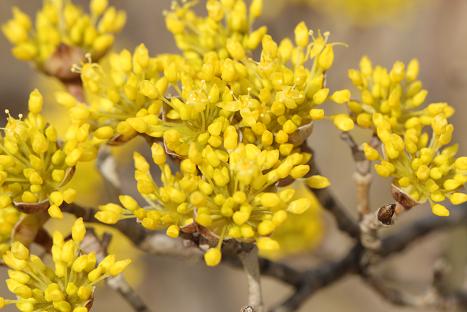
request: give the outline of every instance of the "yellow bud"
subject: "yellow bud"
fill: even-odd
[[[86,231],[83,220],[82,218],[78,218],[74,223],[72,227],[72,237],[75,242],[79,243],[83,240],[86,233]]]
[[[102,14],[104,12],[108,5],[108,0],[92,0],[90,4],[91,12],[93,15],[98,16]]]
[[[159,165],[163,165],[166,161],[166,156],[164,148],[159,144],[155,143],[156,144],[153,144],[151,149],[152,155],[153,160],[155,164]]]
[[[269,208],[276,208],[280,205],[281,201],[280,197],[275,193],[265,193],[261,194],[261,203],[264,207]]]
[[[36,89],[35,90],[31,92],[29,99],[28,107],[30,112],[34,114],[39,114],[42,110],[43,102],[43,98],[40,92]]]
[[[297,45],[303,48],[304,48],[308,45],[310,36],[308,27],[306,26],[305,22],[302,22],[298,24],[295,29],[295,41]]]
[[[250,217],[250,213],[242,211],[237,211],[233,214],[232,218],[236,225],[242,225],[246,223]]]
[[[306,211],[311,207],[311,203],[310,199],[306,198],[302,198],[291,202],[287,208],[287,212],[288,211],[294,214],[302,214]]]
[[[260,251],[268,252],[272,252],[277,251],[280,249],[280,246],[278,242],[268,237],[262,237],[258,239],[257,240],[257,246]]]
[[[53,218],[59,219],[63,219],[63,214],[59,207],[55,205],[51,205],[48,210],[49,215]]]
[[[417,79],[419,71],[419,63],[417,59],[412,59],[414,60],[411,60],[407,67],[406,77],[408,81],[413,81]]]
[[[312,120],[320,120],[324,118],[325,114],[324,110],[322,109],[311,109],[309,113]]]
[[[226,46],[227,50],[234,60],[243,60],[245,57],[246,56],[245,51],[241,43],[234,39],[228,39],[227,44]]]
[[[324,48],[322,52],[319,56],[318,63],[321,68],[325,71],[329,69],[332,65],[334,60],[334,53],[333,48],[331,44],[327,44],[325,48]]]
[[[313,96],[313,100],[314,104],[319,105],[323,103],[327,98],[329,94],[330,90],[327,88],[323,88],[316,92]]]
[[[63,199],[66,203],[70,204],[74,202],[76,198],[77,194],[77,192],[75,189],[69,188],[63,192]]]
[[[285,133],[290,134],[294,133],[297,129],[297,127],[293,121],[289,119],[283,125],[283,129]]]
[[[432,205],[432,210],[433,214],[434,214],[441,217],[446,217],[450,215],[450,213],[448,209],[444,206],[440,204],[436,204]]]
[[[90,286],[81,286],[80,288],[79,286],[78,293],[77,291],[78,297],[82,300],[88,300],[91,296],[93,292],[93,288]]]
[[[460,157],[455,160],[454,164],[457,169],[462,170],[467,170],[467,157],[463,156],[465,157]]]
[[[125,195],[120,195],[119,198],[119,200],[123,206],[127,209],[131,211],[133,211],[139,208],[139,206],[137,202],[131,196]]]
[[[384,177],[387,177],[391,175],[395,170],[395,169],[394,165],[389,162],[383,160],[380,164],[375,165],[375,169],[378,174]]]
[[[346,132],[352,130],[354,127],[354,123],[353,121],[348,115],[344,114],[337,114],[339,115],[335,115],[333,121],[336,127],[340,130]]]
[[[446,190],[451,191],[452,191],[458,188],[461,184],[460,182],[454,179],[448,179],[444,181],[443,185]]]
[[[371,161],[378,160],[380,156],[379,155],[378,151],[372,147],[367,143],[364,143],[363,146],[363,150],[366,158]]]
[[[263,8],[263,0],[253,0],[250,6],[250,14],[253,19],[258,17],[261,16]]]
[[[265,236],[271,234],[275,228],[275,227],[274,223],[270,220],[263,220],[258,226],[258,233]]]
[[[218,249],[220,248],[210,248],[204,255],[204,259],[207,266],[212,266],[210,267],[216,266],[219,264],[222,258],[222,255],[220,250]]]
[[[234,149],[237,147],[238,141],[238,135],[237,131],[234,126],[228,126],[225,131],[224,134],[224,147],[227,149]]]
[[[123,260],[115,262],[110,268],[109,271],[108,271],[111,276],[116,276],[122,273],[126,268],[132,261],[129,259],[125,260]]]
[[[346,90],[342,90],[334,92],[331,98],[334,102],[338,104],[342,104],[346,103],[350,101],[351,94],[349,90],[345,89]]]
[[[309,165],[300,165],[295,167],[291,170],[290,174],[293,178],[298,179],[303,177],[308,173],[310,169]]]
[[[450,195],[449,194],[449,198],[452,204],[456,205],[460,205],[466,202],[467,200],[467,194],[457,192],[459,193],[454,193]]]
[[[177,238],[179,235],[179,227],[175,225],[172,225],[168,227],[166,232],[167,236],[171,237],[172,238]]]
[[[15,243],[14,241],[11,247],[11,251],[14,257],[20,260],[27,260],[29,257],[29,250],[21,243],[16,241]]]
[[[309,187],[316,189],[320,189],[328,187],[330,185],[330,181],[325,177],[319,175],[315,175],[308,178],[306,182]]]
[[[114,135],[114,131],[112,127],[108,126],[98,128],[94,133],[94,136],[99,139],[103,140],[107,140],[110,139]]]

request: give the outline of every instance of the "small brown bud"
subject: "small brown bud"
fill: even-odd
[[[378,220],[382,223],[386,225],[391,225],[392,223],[392,219],[395,213],[396,207],[396,205],[394,204],[389,204],[384,206],[379,209],[377,214]]]

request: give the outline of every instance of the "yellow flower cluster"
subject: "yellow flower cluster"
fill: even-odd
[[[88,153],[76,144],[76,140],[67,140],[65,144],[59,141],[55,128],[47,123],[41,113],[43,102],[43,98],[39,91],[35,90],[30,94],[29,103],[29,114],[25,119],[21,114],[18,120],[9,115],[7,123],[3,130],[3,134],[0,138],[0,186],[2,207],[7,207],[12,203],[23,212],[32,213],[47,210],[52,217],[62,217],[59,207],[63,202],[70,203],[75,200],[76,192],[72,188],[64,189],[64,187],[71,178],[77,163],[89,157]]]
[[[9,41],[14,45],[13,53],[16,58],[23,60],[32,61],[40,68],[57,50],[61,45],[80,48],[84,54],[91,53],[93,59],[97,60],[103,56],[114,43],[114,34],[119,32],[126,22],[126,12],[116,10],[113,6],[109,8],[107,0],[90,0],[90,14],[86,13],[78,6],[67,0],[44,0],[42,9],[37,13],[34,25],[29,16],[17,8],[13,8],[13,18],[2,27],[3,32]]]
[[[406,0],[276,0],[270,2],[271,7],[267,7],[270,15],[274,16],[280,13],[292,4],[308,5],[315,10],[337,19],[341,22],[344,20],[349,23],[366,27],[393,21],[404,13],[418,4],[427,3],[430,1]]]
[[[237,20],[247,21],[259,15],[262,1],[253,1],[248,14],[244,0],[234,1],[208,1],[208,18],[197,17],[191,9],[193,3],[175,7],[167,16],[167,23],[179,43],[191,41],[200,48],[197,52],[181,46],[186,55],[162,55],[152,59],[143,45],[138,47],[132,56],[127,50],[111,56],[110,67],[86,63],[80,71],[88,102],[86,124],[90,124],[95,134],[105,128],[110,143],[126,141],[137,133],[162,140],[164,145],[156,144],[152,146],[153,161],[160,167],[162,185],[158,185],[150,174],[150,166],[140,154],[135,154],[136,178],[139,191],[148,203],[142,207],[131,197],[121,196],[121,205],[114,204],[102,205],[96,217],[103,222],[112,224],[126,218],[137,218],[144,227],[152,230],[166,228],[168,236],[175,237],[182,231],[200,231],[207,236],[215,237],[219,244],[207,252],[205,258],[208,265],[216,265],[221,259],[220,247],[224,238],[255,242],[261,250],[276,250],[280,245],[269,236],[286,218],[289,213],[301,214],[310,208],[310,201],[305,198],[293,198],[294,190],[289,188],[278,189],[278,184],[308,175],[310,155],[302,152],[300,147],[311,133],[312,121],[325,118],[324,110],[318,107],[329,99],[339,103],[348,102],[351,93],[345,89],[331,94],[325,83],[325,75],[334,62],[334,44],[328,42],[328,34],[313,34],[303,22],[295,28],[295,40],[285,39],[278,44],[265,31],[255,35],[255,44],[247,44],[250,39],[247,29],[240,31]],[[342,131],[353,129],[353,121],[346,115],[330,116]],[[328,187],[329,181],[320,175],[308,178],[309,185],[317,188]],[[175,174],[166,162],[167,153],[181,159],[180,168]],[[86,106],[62,94],[67,106],[84,110]],[[250,51],[262,45],[259,61],[251,60]],[[196,29],[196,42],[189,38]]]
[[[173,34],[179,49],[184,52],[188,58],[196,58],[203,55],[208,52],[213,51],[217,52],[223,58],[227,57],[229,46],[233,49],[239,49],[238,53],[244,50],[251,51],[255,49],[260,44],[262,37],[267,33],[267,28],[264,26],[252,31],[254,21],[261,15],[263,4],[263,0],[253,0],[248,9],[244,0],[206,0],[207,17],[198,16],[193,9],[197,1],[185,1],[181,5],[174,1],[172,10],[166,13],[166,25],[169,31]]]
[[[72,228],[72,238],[65,241],[63,235],[58,231],[53,234],[52,258],[54,263],[54,268],[49,268],[39,257],[30,254],[29,250],[19,242],[13,242],[11,250],[7,251],[3,257],[5,264],[10,268],[6,282],[8,289],[17,296],[17,300],[6,300],[0,297],[0,308],[6,305],[15,304],[18,310],[24,312],[40,311],[63,312],[88,312],[92,304],[95,285],[107,278],[119,275],[129,264],[130,260],[116,261],[115,256],[110,254],[98,264],[95,253],[84,254],[80,249],[80,244],[84,239],[86,232],[82,219],[77,219]]]
[[[278,189],[277,183],[289,177],[295,179],[304,177],[309,171],[308,161],[312,155],[304,153],[294,153],[281,160],[278,150],[263,150],[252,144],[239,143],[236,148],[229,152],[206,148],[204,152],[183,160],[180,165],[181,171],[174,174],[167,163],[166,154],[162,146],[155,143],[152,148],[152,159],[160,167],[162,185],[157,185],[150,173],[150,166],[140,154],[135,154],[136,179],[139,192],[143,195],[149,205],[142,207],[130,196],[120,196],[121,205],[109,204],[101,206],[96,218],[105,223],[113,224],[124,218],[137,218],[144,227],[153,230],[167,227],[167,236],[178,237],[180,231],[188,232],[195,228],[206,229],[218,239],[218,245],[206,252],[205,261],[210,266],[217,265],[221,259],[220,247],[224,239],[235,239],[243,241],[256,241],[259,249],[269,251],[279,249],[279,244],[269,236],[272,232],[287,219],[288,214],[302,214],[311,207],[311,201],[306,198],[293,199],[295,192],[292,188]],[[310,179],[310,185],[319,188],[325,187],[330,183],[323,177],[313,175]]]
[[[432,119],[430,131],[426,131],[424,125],[420,122],[412,124],[401,135],[392,130],[391,123],[382,114],[374,114],[373,121],[377,130],[377,135],[384,145],[382,154],[366,143],[363,147],[366,157],[370,160],[382,160],[374,166],[378,174],[384,177],[394,177],[394,184],[400,188],[415,201],[420,203],[430,201],[433,213],[439,216],[449,216],[449,210],[444,206],[438,203],[444,201],[447,197],[455,206],[467,201],[467,194],[461,191],[467,180],[467,157],[455,157],[458,148],[457,144],[446,147],[451,141],[454,128],[441,113]]]
[[[380,66],[373,67],[372,63],[367,57],[363,57],[360,62],[360,70],[353,69],[349,70],[349,77],[354,85],[360,92],[360,100],[351,100],[348,104],[351,115],[358,125],[365,128],[375,128],[373,120],[373,115],[377,113],[382,114],[391,124],[392,130],[398,134],[402,135],[405,129],[410,127],[414,124],[421,122],[425,125],[430,125],[433,117],[441,115],[448,118],[454,113],[454,109],[446,103],[433,103],[424,108],[422,107],[425,102],[427,92],[423,87],[421,81],[417,80],[419,69],[419,64],[416,59],[412,60],[406,67],[402,62],[395,62],[390,71]]]
[[[304,23],[300,23],[295,29],[295,45],[288,39],[284,39],[279,45],[267,34],[262,40],[262,51],[259,63],[246,58],[240,47],[229,51],[231,57],[221,59],[217,53],[212,52],[206,53],[200,66],[182,61],[165,62],[164,77],[157,80],[175,94],[174,96],[163,95],[155,108],[156,114],[148,110],[141,110],[136,117],[129,120],[131,126],[139,133],[143,133],[156,138],[163,138],[168,149],[179,155],[186,156],[191,142],[197,142],[200,151],[207,145],[217,148],[223,145],[227,149],[232,149],[225,138],[239,136],[243,137],[243,142],[256,144],[265,148],[273,147],[281,149],[281,154],[287,155],[291,153],[295,146],[301,145],[311,132],[313,120],[319,120],[325,117],[324,110],[318,107],[329,99],[342,104],[350,99],[349,90],[342,90],[330,95],[330,90],[325,87],[325,73],[332,65],[334,57],[333,44],[327,43],[328,34],[313,36],[310,41],[310,31]],[[353,128],[353,121],[343,113],[332,117],[336,125],[344,132]],[[150,94],[160,94],[159,88],[154,84],[144,91]],[[312,68],[308,69],[305,64],[309,59],[313,60]],[[162,104],[166,106],[161,115],[157,115]]]
[[[70,115],[79,127],[87,125],[96,139],[116,144],[126,142],[137,134],[134,128],[140,130],[144,124],[140,125],[131,122],[137,115],[150,114],[155,118],[160,114],[162,103],[159,98],[166,92],[168,83],[167,78],[163,76],[164,64],[169,62],[176,61],[176,57],[162,56],[155,58],[150,57],[147,49],[144,45],[140,45],[135,50],[133,54],[127,50],[109,55],[109,64],[100,65],[93,63],[86,63],[79,69],[85,92],[86,103],[81,103],[74,97],[66,92],[59,92],[56,96],[57,101],[70,109]]]

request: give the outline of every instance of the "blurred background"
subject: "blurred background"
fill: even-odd
[[[460,144],[460,155],[467,153],[467,0],[265,0],[265,14],[259,23],[266,24],[274,38],[279,40],[285,36],[292,36],[295,25],[303,19],[311,29],[331,32],[331,41],[348,43],[348,47],[337,47],[334,65],[327,78],[332,89],[351,87],[347,78],[347,70],[358,66],[361,56],[368,55],[374,63],[390,67],[396,59],[406,62],[417,56],[421,65],[421,79],[429,93],[428,102],[449,102],[457,111],[451,122],[456,126],[455,141]],[[200,261],[139,255],[121,237],[117,237],[117,252],[139,258],[127,277],[154,311],[227,312],[238,312],[247,300],[246,277],[238,270],[225,266],[209,269]],[[441,257],[447,257],[455,264],[452,283],[458,283],[459,276],[463,277],[466,260],[465,248],[467,235],[464,228],[432,235],[378,268],[382,273],[400,281],[400,286],[415,293],[422,292],[430,282],[433,264]],[[132,49],[143,41],[152,54],[177,51],[172,36],[166,31],[162,11],[170,8],[171,0],[111,0],[110,3],[127,12],[128,22],[115,47]],[[337,132],[330,123],[322,122],[316,126],[310,142],[317,152],[315,156],[322,171],[332,182],[331,189],[355,216],[355,193],[352,180],[353,164],[348,148],[339,138]],[[36,73],[28,64],[17,61],[10,55],[10,47],[4,37],[0,35],[0,109],[8,108],[16,114],[24,110],[29,92],[38,86],[53,103],[51,92],[59,87],[57,83]],[[362,284],[357,277],[348,277],[321,291],[305,304],[300,311],[413,311],[392,306],[379,298],[373,291]],[[301,268],[307,268],[345,253],[352,242],[336,230],[332,218],[323,213],[323,225],[313,231],[309,250],[280,259]],[[124,301],[108,289],[99,288],[94,311],[131,311]],[[264,295],[267,306],[272,306],[285,298],[293,290],[269,278],[263,278]],[[6,22],[11,15],[11,7],[16,5],[31,13],[41,6],[42,0],[0,0],[0,24]],[[372,192],[371,205],[375,209],[391,201],[389,194],[389,184],[375,176]],[[92,173],[92,166],[83,170],[91,182],[84,186],[81,192],[87,191],[86,204],[101,203],[104,199],[98,196],[99,177]],[[116,152],[121,153],[119,170],[127,183],[128,193],[133,186],[127,168],[132,167],[128,149]],[[392,231],[418,217],[431,213],[429,207],[420,207],[405,216]],[[59,122],[66,123],[66,118],[58,111],[50,111],[49,115]],[[0,296],[7,294],[1,284]],[[319,218],[321,214],[314,214],[312,218]],[[87,5],[87,1],[77,1]]]

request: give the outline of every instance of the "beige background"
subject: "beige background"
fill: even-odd
[[[346,72],[348,68],[357,66],[361,56],[367,54],[376,63],[389,66],[396,60],[408,61],[413,57],[419,57],[421,65],[421,78],[429,92],[429,102],[448,101],[458,111],[452,121],[457,128],[455,138],[461,145],[460,152],[466,155],[467,147],[466,125],[467,121],[467,0],[422,0],[415,8],[392,19],[390,23],[368,27],[355,26],[345,22],[340,18],[320,14],[308,7],[292,4],[283,8],[279,15],[272,14],[272,8],[283,1],[265,0],[271,14],[262,21],[268,25],[273,36],[277,38],[293,34],[294,25],[304,19],[311,28],[331,31],[333,41],[349,43],[349,48],[337,47],[335,64],[328,77],[331,87],[348,87]],[[209,270],[197,262],[158,257],[146,257],[143,280],[138,287],[142,295],[155,311],[226,312],[237,312],[245,302],[247,294],[244,276],[237,270],[224,266]],[[170,0],[110,0],[118,7],[126,10],[128,14],[128,24],[118,42],[117,48],[125,47],[132,48],[141,42],[145,43],[152,53],[175,51],[173,40],[165,28],[161,11],[170,7]],[[391,260],[391,264],[380,269],[402,280],[402,286],[420,293],[429,282],[432,265],[440,255],[446,253],[446,246],[452,246],[451,250],[465,249],[465,232],[460,234],[435,235],[418,243],[416,247]],[[352,162],[346,146],[337,138],[337,131],[330,125],[325,122],[317,126],[310,142],[319,152],[316,156],[322,170],[332,181],[332,189],[351,211],[355,205],[354,189],[351,178]],[[358,278],[350,277],[324,290],[311,299],[300,311],[366,311],[370,312],[413,311],[391,306],[380,299],[372,290],[362,286]],[[35,87],[37,75],[27,64],[18,62],[9,53],[10,46],[1,35],[0,40],[0,108],[8,107],[15,113],[21,112],[31,89]],[[319,262],[318,256],[327,257],[344,253],[350,242],[336,232],[331,219],[327,217],[327,238],[315,255],[296,257],[289,260],[299,266],[308,267]],[[105,289],[99,289],[94,311],[131,311],[117,295]],[[264,284],[266,303],[270,306],[284,298],[292,290],[265,277]],[[10,16],[10,8],[15,4],[31,12],[41,4],[40,0],[0,0],[0,23],[4,23]],[[372,204],[374,208],[389,202],[388,183],[376,179],[372,194]],[[407,216],[401,223],[406,223],[422,214],[430,213],[428,209],[420,208]],[[7,295],[3,287],[0,295]]]

